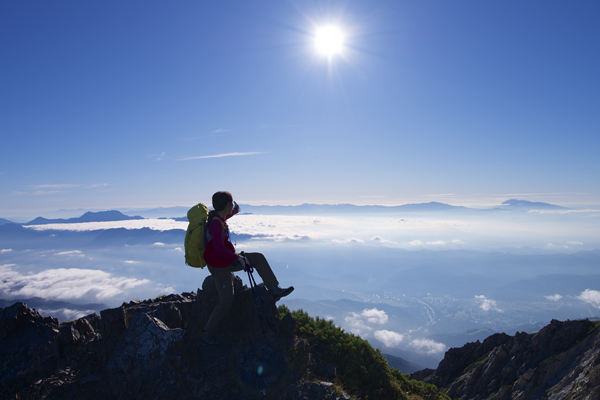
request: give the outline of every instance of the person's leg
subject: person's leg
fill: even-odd
[[[208,265],[208,268],[213,277],[213,280],[216,286],[220,301],[214,309],[208,321],[205,326],[204,330],[214,336],[219,327],[221,322],[230,309],[233,302],[234,294],[234,290],[232,278],[232,274],[230,267],[224,268],[214,268]]]
[[[262,253],[244,253],[244,255],[250,262],[252,267],[258,272],[262,279],[267,289],[271,290],[279,284],[277,279],[265,257]]]

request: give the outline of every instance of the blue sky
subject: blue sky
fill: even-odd
[[[600,164],[598,160],[600,115],[599,5],[597,1],[488,1],[235,1],[222,2],[138,1],[5,1],[0,4],[0,134],[3,142],[0,163],[0,213],[78,208],[99,209],[186,205],[208,200],[216,190],[230,190],[239,202],[258,204],[341,203],[392,205],[435,200],[459,205],[497,204],[511,197],[576,206],[600,203]],[[317,27],[336,24],[346,35],[344,52],[329,59],[314,50],[314,35]]]

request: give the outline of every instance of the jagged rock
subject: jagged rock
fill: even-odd
[[[165,363],[167,350],[183,337],[184,331],[180,329],[170,329],[161,321],[145,313],[135,313],[132,317],[125,333],[119,338],[119,342],[111,358],[107,364],[106,369],[112,392],[119,393],[129,393],[132,398],[144,392],[147,387],[151,387],[152,382],[160,379],[160,375]]]
[[[24,303],[17,303],[0,311],[0,335],[2,339],[0,349],[0,356],[3,368],[0,377],[0,387],[16,392],[39,379],[39,374],[49,375],[55,368],[59,359],[59,339],[58,323],[56,319],[42,317],[37,311],[28,309]]]
[[[449,349],[437,370],[421,372],[412,376],[444,388],[450,397],[455,398],[479,400],[484,399],[506,400],[567,399],[600,399],[600,331],[595,324],[587,320],[561,322],[554,320],[536,334],[517,333],[514,337],[502,334],[492,335],[483,342],[470,343],[460,348]]]
[[[300,381],[301,373],[290,362],[289,353],[305,353],[309,375],[324,381],[335,379],[336,366],[323,363],[313,349],[294,337],[295,321],[289,314],[280,320],[275,303],[261,283],[256,289],[264,301],[257,310],[252,292],[238,277],[234,278],[235,297],[231,312],[218,333],[224,345],[215,347],[205,346],[200,339],[204,326],[219,298],[210,275],[197,292],[171,295],[152,300],[132,302],[69,322],[59,324],[56,319],[44,317],[21,302],[0,311],[0,355],[2,362],[0,381],[0,398],[38,398],[68,400],[73,399],[163,399],[167,400],[204,399],[281,399],[285,396],[296,399],[350,399],[333,391],[331,383]]]
[[[329,382],[299,382],[298,384],[290,385],[286,390],[284,400],[350,400],[350,397],[344,393],[337,393],[334,391],[333,384]]]

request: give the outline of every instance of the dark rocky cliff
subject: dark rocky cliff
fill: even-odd
[[[514,336],[495,334],[484,340],[449,350],[437,370],[424,370],[412,375],[416,382],[376,360],[384,357],[377,353],[374,359],[362,357],[375,351],[357,338],[337,331],[324,320],[307,323],[309,316],[285,312],[282,318],[263,285],[258,287],[266,303],[261,326],[251,291],[236,277],[234,281],[236,294],[231,313],[221,329],[222,346],[214,347],[202,345],[200,339],[203,327],[218,300],[212,277],[207,277],[198,293],[171,295],[157,299],[130,303],[73,321],[60,324],[56,319],[44,317],[21,302],[0,310],[0,399],[186,399],[271,399],[302,400],[349,399],[342,387],[352,387],[352,397],[362,399],[449,399],[434,388],[439,386],[452,398],[481,400],[600,399],[600,329],[591,321],[554,321],[536,334],[518,333]],[[339,347],[357,356],[332,358],[331,350]],[[306,334],[320,329],[321,340],[308,340]],[[352,371],[348,372],[348,365],[359,366]]]
[[[482,342],[469,343],[460,348],[453,348],[448,351],[436,370],[423,370],[412,375],[413,379],[423,380],[446,390],[446,394],[453,398],[480,400],[525,400],[548,399],[595,400],[600,399],[600,331],[595,323],[585,320],[561,322],[554,320],[536,334],[517,333],[514,337],[503,334],[496,334],[489,337]]]
[[[91,399],[275,399],[332,399],[349,398],[345,394],[332,390],[337,368],[319,362],[319,356],[294,336],[295,320],[288,314],[280,320],[275,304],[263,286],[259,285],[272,326],[261,308],[266,334],[262,330],[251,291],[237,277],[234,282],[236,294],[231,316],[221,328],[223,345],[216,347],[202,345],[200,339],[202,329],[218,299],[212,278],[208,276],[199,292],[167,296],[159,299],[130,303],[70,322],[59,324],[57,319],[44,317],[21,302],[0,310],[0,356],[2,363],[0,382],[0,398]],[[298,371],[289,361],[288,352],[298,353],[298,348],[306,353],[311,380],[306,379],[306,371]]]

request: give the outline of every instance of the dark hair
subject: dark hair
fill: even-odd
[[[212,203],[213,207],[216,212],[222,211],[227,205],[228,204],[233,201],[233,198],[230,192],[224,191],[220,191],[215,193],[212,197]]]

